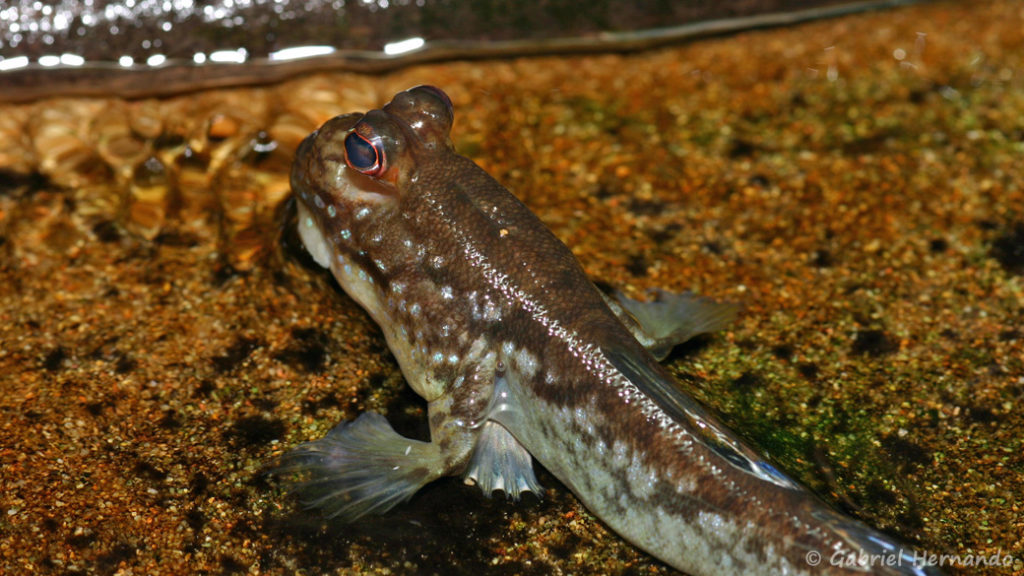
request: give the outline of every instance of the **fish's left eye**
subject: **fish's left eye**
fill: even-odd
[[[384,156],[382,144],[379,138],[367,138],[356,132],[352,132],[345,139],[346,160],[350,167],[364,174],[371,176],[378,176],[384,172]]]

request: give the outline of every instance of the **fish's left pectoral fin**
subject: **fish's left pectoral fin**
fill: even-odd
[[[511,433],[500,424],[488,421],[483,426],[464,476],[468,480],[476,484],[489,497],[495,490],[502,490],[510,499],[518,501],[524,492],[533,492],[539,496],[543,494],[543,489],[536,480],[533,469],[531,455],[515,438]]]
[[[643,346],[659,360],[664,359],[674,347],[700,334],[721,330],[734,320],[740,308],[739,304],[717,301],[691,293],[673,293],[655,289],[653,301],[643,302],[632,299],[617,291],[606,299],[612,309]]]
[[[322,439],[301,445],[284,456],[276,473],[300,478],[291,488],[305,507],[322,509],[326,516],[350,522],[371,514],[380,514],[407,500],[426,484],[444,474],[439,447],[431,443],[408,439],[395,432],[383,416],[376,413],[364,413],[354,421],[341,423]]]

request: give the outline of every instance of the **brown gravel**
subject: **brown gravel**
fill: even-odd
[[[396,91],[427,81],[447,89],[456,104],[455,144],[518,194],[572,247],[594,278],[636,294],[656,286],[742,301],[746,312],[732,330],[674,355],[669,363],[692,393],[838,508],[935,553],[1012,557],[1010,567],[952,570],[972,574],[1024,574],[1024,522],[1020,503],[1024,474],[1024,4],[1007,0],[932,4],[725,38],[638,55],[443,64],[378,77],[316,76],[273,87],[134,102],[57,100],[0,108],[0,513],[0,573],[177,574],[550,574],[650,574],[671,572],[604,529],[549,475],[541,474],[550,496],[516,505],[486,498],[455,480],[441,481],[392,514],[343,528],[297,510],[266,471],[284,450],[368,409],[386,412],[402,432],[423,433],[423,408],[405,386],[379,332],[362,311],[307,266],[289,234],[278,240],[290,153],[300,138],[333,114],[380,105]]]

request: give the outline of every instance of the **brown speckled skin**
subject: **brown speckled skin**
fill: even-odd
[[[331,250],[330,265],[339,281],[381,326],[411,386],[429,402],[432,439],[444,456],[443,474],[463,474],[484,419],[498,422],[616,532],[674,567],[695,574],[855,574],[829,562],[835,552],[882,554],[886,549],[869,541],[890,539],[836,513],[773,469],[697,404],[672,387],[671,378],[621,324],[568,249],[522,203],[473,162],[455,153],[447,136],[453,120],[449,101],[436,89],[423,87],[400,93],[382,110],[334,118],[301,145],[291,179],[304,214],[309,214]],[[346,166],[345,137],[354,130],[384,150],[384,172],[371,178]],[[924,574],[903,557],[901,566],[873,565],[876,574]],[[496,411],[490,399],[499,385],[509,390],[508,407]],[[820,563],[808,564],[808,552],[820,554]]]

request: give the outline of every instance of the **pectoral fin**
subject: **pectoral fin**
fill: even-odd
[[[408,439],[395,432],[383,416],[376,413],[364,413],[354,421],[341,423],[322,439],[304,444],[285,455],[279,473],[295,473],[306,476],[292,489],[306,507],[322,509],[327,516],[351,522],[368,514],[380,514],[407,500],[426,484],[441,476],[445,471],[441,452],[436,444]]]
[[[739,309],[737,304],[719,302],[691,293],[676,294],[656,289],[654,301],[644,302],[632,299],[619,292],[606,297],[606,302],[639,342],[653,355],[660,360],[667,356],[672,348],[700,334],[721,330],[734,319]]]

